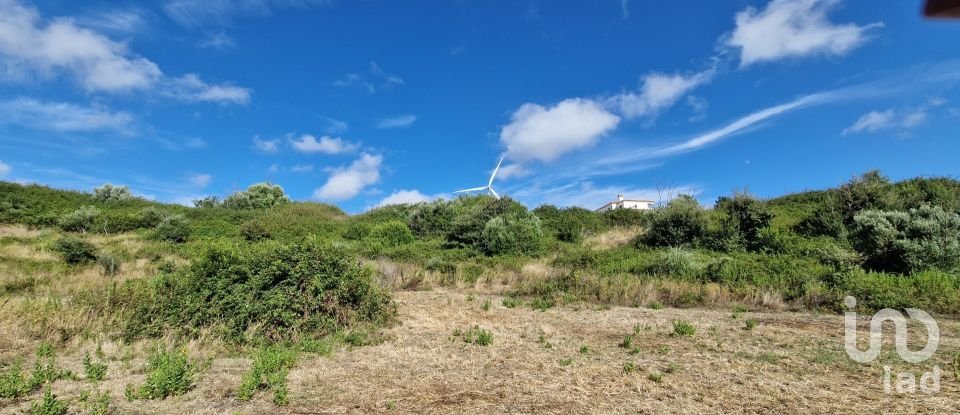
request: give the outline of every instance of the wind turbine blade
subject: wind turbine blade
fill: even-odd
[[[492,187],[487,187],[488,191],[497,199],[500,199],[499,195],[496,193]]]
[[[452,193],[461,193],[470,192],[479,191],[487,189],[486,185],[482,187],[478,187],[467,189],[455,191]]]
[[[492,186],[492,184],[499,169],[504,158],[505,157],[501,157],[499,161],[488,182],[488,186]]]

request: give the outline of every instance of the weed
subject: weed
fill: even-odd
[[[553,298],[540,296],[533,299],[530,304],[531,308],[535,310],[541,311],[545,311],[555,306],[555,301]]]
[[[673,335],[678,336],[692,336],[696,333],[696,329],[690,322],[683,320],[674,320],[672,324],[673,326]]]
[[[193,387],[193,377],[195,370],[194,364],[189,361],[185,351],[179,348],[166,348],[158,346],[154,348],[148,360],[146,382],[137,389],[128,392],[128,398],[151,399],[160,399],[185,393]]]
[[[101,381],[105,379],[107,368],[107,364],[94,362],[90,357],[89,353],[85,353],[82,362],[84,369],[86,379],[96,381]]]
[[[485,300],[482,306],[482,309],[485,311],[489,311],[491,307],[491,301],[492,300],[488,299],[486,300]]]
[[[567,358],[563,359],[560,359],[559,362],[560,366],[564,366],[564,367],[572,365],[573,361],[573,359],[571,358]]]
[[[584,345],[580,347],[579,352],[581,354],[586,354],[590,353],[590,350],[588,346]]]
[[[742,305],[735,305],[733,311],[734,313],[741,314],[749,311],[749,310],[746,306]]]
[[[121,270],[121,261],[116,255],[110,254],[102,254],[97,259],[97,263],[100,265],[102,274],[105,276],[111,277],[115,276],[119,274]]]
[[[504,298],[502,301],[502,305],[506,308],[511,309],[516,307],[522,304],[522,301],[516,298]]]
[[[545,335],[541,334],[538,339],[538,343],[539,343],[546,349],[552,349],[553,345],[552,343],[546,340]]]
[[[466,301],[471,302],[475,300],[475,296],[473,293],[469,293],[466,298]]]
[[[105,391],[100,392],[92,391],[82,391],[78,400],[85,405],[87,415],[106,415],[110,413],[109,405],[110,405],[109,393]]]
[[[649,308],[653,310],[660,310],[664,308],[664,306],[662,303],[658,302],[653,302],[648,305],[648,309]]]
[[[658,372],[653,372],[648,375],[648,379],[658,384],[663,382],[663,374]]]
[[[745,323],[744,330],[750,331],[754,329],[757,325],[757,321],[753,319],[747,319]]]
[[[630,350],[632,348],[633,336],[634,335],[627,335],[619,345],[619,347]]]
[[[269,346],[257,350],[254,355],[252,366],[244,377],[238,393],[238,400],[250,400],[254,392],[261,389],[269,389],[273,391],[273,402],[278,405],[288,405],[288,391],[286,383],[286,376],[295,363],[298,356],[294,350],[278,346]]]
[[[679,372],[682,368],[682,366],[676,363],[671,363],[664,372],[669,374]]]
[[[622,368],[622,373],[628,375],[632,373],[636,370],[636,365],[632,362],[628,362],[624,364]]]
[[[475,326],[464,332],[455,332],[454,335],[463,337],[464,342],[484,346],[492,344],[493,340],[493,335],[490,331],[482,329],[478,326]]]
[[[32,403],[30,411],[31,415],[65,415],[68,410],[68,406],[67,402],[59,400],[52,392],[50,386],[47,386],[44,391],[43,398],[39,401]]]
[[[388,410],[392,410],[396,409],[396,402],[394,401],[389,401],[388,403],[387,401],[386,408]]]
[[[657,353],[660,354],[668,354],[671,350],[672,349],[668,346],[664,345],[665,346],[661,346],[657,349]]]

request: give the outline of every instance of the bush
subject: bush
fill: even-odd
[[[193,335],[206,328],[218,329],[228,340],[242,342],[248,339],[286,340],[319,338],[355,324],[383,324],[393,317],[395,309],[389,294],[376,284],[371,270],[363,266],[353,257],[313,240],[282,246],[275,243],[252,245],[215,245],[210,247],[181,274],[162,275],[142,294],[129,300],[138,311],[130,313],[126,328],[127,337],[162,334],[171,328]]]
[[[863,210],[882,210],[891,208],[895,203],[892,192],[893,187],[888,178],[884,176],[876,169],[854,178],[837,189],[835,198],[837,207],[844,223],[849,226],[853,224],[855,215]]]
[[[139,212],[138,219],[140,227],[147,228],[154,228],[169,215],[167,212],[157,207],[150,206],[143,209]]]
[[[496,199],[486,196],[478,196],[476,197],[460,197],[453,204],[456,214],[451,229],[446,236],[446,240],[453,245],[484,250],[483,233],[488,222],[496,217],[508,214],[528,214],[526,207],[507,197]]]
[[[682,248],[673,247],[659,252],[655,260],[650,263],[645,269],[646,272],[657,276],[680,278],[695,278],[703,268],[701,264],[697,262],[693,254]]]
[[[250,242],[256,242],[272,238],[271,231],[258,220],[245,222],[240,228],[240,235],[246,240]]]
[[[673,335],[678,336],[692,336],[696,333],[696,329],[690,322],[683,320],[675,320],[672,322],[673,330]]]
[[[763,202],[746,193],[736,193],[731,197],[721,197],[716,203],[713,211],[722,215],[721,220],[721,232],[729,245],[741,247],[751,251],[759,251],[763,246],[763,231],[769,227],[773,215],[767,208]]]
[[[410,216],[408,222],[411,231],[418,237],[423,238],[437,237],[446,235],[451,229],[454,222],[455,212],[450,202],[444,201],[435,201],[435,202],[419,204]]]
[[[115,276],[120,273],[121,269],[121,260],[116,255],[110,254],[103,254],[98,257],[97,261],[101,268],[102,274],[109,277]]]
[[[32,415],[65,415],[68,411],[68,403],[60,400],[53,394],[50,386],[49,385],[45,388],[42,400],[32,403],[30,413]]]
[[[184,350],[177,348],[166,348],[158,346],[154,348],[148,360],[146,382],[131,394],[133,398],[146,399],[160,399],[184,394],[192,388],[195,369],[194,365],[190,362]]]
[[[531,213],[526,212],[498,216],[489,220],[482,231],[483,250],[489,255],[517,254],[522,255],[536,255],[542,251],[543,235],[539,219]]]
[[[93,361],[88,353],[85,353],[82,362],[84,369],[86,379],[96,381],[101,381],[105,379],[107,370],[107,365],[104,363],[98,363]]]
[[[288,405],[286,378],[289,371],[296,363],[297,355],[294,350],[279,346],[268,346],[257,350],[253,358],[253,362],[251,367],[244,377],[238,393],[237,399],[244,401],[250,400],[256,391],[262,389],[269,389],[273,391],[273,402],[278,405]]]
[[[214,196],[208,196],[200,199],[193,200],[193,204],[195,208],[212,208],[219,207],[222,203],[218,197]]]
[[[92,230],[97,218],[101,215],[101,211],[93,206],[83,206],[60,218],[57,224],[62,230],[70,232],[79,232],[84,233],[89,230]]]
[[[159,240],[179,243],[186,242],[189,237],[190,231],[185,216],[181,214],[176,214],[167,216],[158,224],[154,230],[153,237]]]
[[[649,223],[651,215],[650,214],[651,212],[647,210],[625,209],[614,209],[603,213],[602,216],[608,226],[617,227],[632,227],[645,226]]]
[[[363,239],[370,235],[371,228],[368,224],[361,222],[355,222],[348,224],[343,233],[344,239],[350,240],[354,240],[358,241]]]
[[[386,246],[391,247],[395,247],[408,244],[416,240],[414,235],[404,222],[398,221],[389,221],[375,226],[371,229],[370,238],[374,239],[381,242]]]
[[[96,250],[94,245],[86,241],[79,238],[66,236],[59,239],[52,245],[51,249],[59,254],[65,262],[71,265],[81,264],[91,262],[97,259]]]
[[[586,236],[603,230],[607,226],[602,215],[586,209],[574,207],[559,209],[551,205],[543,205],[532,211],[541,221],[544,232],[551,234],[558,240],[573,243],[578,243]]]
[[[285,204],[290,202],[289,198],[286,196],[282,187],[268,183],[261,183],[252,185],[245,191],[239,191],[227,197],[223,203],[224,207],[235,209],[263,209]]]
[[[108,183],[96,188],[93,191],[93,199],[100,202],[122,202],[130,200],[134,198],[132,194],[127,186],[114,186]]]
[[[867,210],[855,215],[854,226],[851,237],[856,250],[864,255],[866,267],[874,270],[907,273],[930,269],[949,271],[960,265],[960,214],[945,212],[942,208],[926,205],[916,209],[912,209],[908,212]]]
[[[696,200],[690,196],[681,195],[666,206],[656,209],[650,218],[649,230],[637,240],[637,245],[664,246],[671,246],[694,245],[705,235],[707,227],[707,218],[706,213]]]

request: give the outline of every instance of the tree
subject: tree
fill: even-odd
[[[654,246],[676,246],[696,244],[706,234],[707,224],[706,212],[692,196],[686,195],[681,195],[668,203],[665,207],[657,208],[651,216],[648,231],[638,239],[636,243]]]
[[[285,194],[283,189],[278,185],[267,183],[259,183],[250,186],[246,191],[239,191],[227,197],[223,203],[224,207],[236,209],[264,209],[291,202]]]
[[[93,189],[93,198],[98,201],[103,202],[120,202],[130,200],[134,198],[132,194],[127,186],[114,186],[108,183]]]
[[[762,231],[770,225],[773,215],[762,201],[745,192],[737,192],[731,197],[720,197],[715,205],[714,211],[722,214],[721,224],[723,235],[731,239],[733,244],[751,251],[761,250],[763,243]]]

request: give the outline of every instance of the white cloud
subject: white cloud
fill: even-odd
[[[320,6],[329,4],[333,0],[169,0],[164,4],[163,9],[166,15],[176,22],[187,27],[198,27],[210,23],[223,25],[231,22],[235,16],[268,16],[273,8]]]
[[[518,164],[508,164],[510,165],[501,166],[496,177],[497,180],[507,180],[511,178],[520,178],[528,176],[533,173],[529,169],[522,165]]]
[[[247,104],[250,100],[251,91],[246,88],[223,84],[224,85],[212,85],[205,82],[198,76],[194,74],[185,74],[187,75],[172,79],[168,82],[169,86],[167,89],[166,94],[185,101],[241,104]]]
[[[840,0],[773,0],[762,11],[749,7],[737,13],[735,18],[736,26],[733,32],[726,37],[725,44],[730,47],[739,48],[741,67],[761,62],[813,55],[845,55],[863,44],[869,39],[868,33],[872,28],[883,27],[882,22],[860,26],[852,23],[838,24],[831,22],[828,17],[830,10],[839,4]]]
[[[324,128],[324,131],[328,134],[336,134],[341,133],[345,131],[349,128],[349,124],[347,122],[329,117],[321,117],[326,120],[327,124]]]
[[[98,106],[87,107],[64,102],[46,102],[28,98],[18,98],[12,100],[0,101],[0,123],[9,124],[14,124],[36,129],[60,132],[78,132],[111,131],[126,135],[132,134],[134,121],[134,117],[128,113],[121,111],[114,112]]]
[[[430,201],[438,198],[439,197],[425,195],[417,190],[397,190],[380,201],[376,206],[379,207],[390,205],[405,204],[413,204]]]
[[[213,176],[209,174],[197,174],[188,178],[189,184],[194,187],[203,188],[207,187],[213,180]]]
[[[403,115],[399,116],[381,119],[377,124],[377,128],[381,129],[404,128],[412,126],[417,119],[416,115]]]
[[[630,11],[628,5],[629,0],[619,0],[621,9],[621,15],[622,19],[628,19],[630,15]]]
[[[531,103],[523,104],[512,116],[511,123],[502,128],[499,139],[507,147],[508,155],[513,159],[521,162],[531,160],[552,161],[568,152],[593,145],[605,134],[615,129],[621,118],[607,111],[593,100],[576,98],[565,100],[550,108]]]
[[[687,75],[679,74],[670,75],[659,73],[652,73],[644,76],[639,94],[631,92],[625,92],[608,99],[608,104],[617,109],[621,115],[627,118],[648,117],[655,117],[663,110],[672,106],[684,95],[698,86],[707,82],[713,77],[715,70],[709,69],[702,72]]]
[[[207,85],[194,75],[168,79],[154,62],[130,52],[126,44],[114,41],[96,31],[79,26],[71,18],[56,18],[45,22],[35,9],[23,6],[15,0],[0,0],[0,73],[13,80],[27,80],[38,77],[43,78],[65,74],[75,79],[83,89],[92,92],[107,92],[152,91],[156,88],[169,89],[162,94],[192,101],[206,101],[244,103],[249,99],[249,90],[227,85]]]
[[[343,78],[336,80],[332,84],[333,86],[343,88],[358,87],[364,89],[370,94],[374,94],[379,90],[392,88],[392,87],[404,85],[405,81],[399,76],[386,73],[374,60],[369,63],[368,75],[363,75],[356,73],[348,73]]]
[[[298,139],[290,139],[291,144],[295,150],[304,153],[322,153],[334,155],[353,152],[360,148],[359,144],[346,141],[338,137],[323,136],[318,139],[312,135],[308,134],[304,134]]]
[[[314,165],[295,165],[290,168],[290,171],[294,173],[309,173],[313,171],[314,169]]]
[[[12,169],[10,165],[7,164],[2,161],[0,161],[0,177],[4,177],[7,176]]]
[[[904,130],[918,126],[925,122],[928,116],[926,107],[921,107],[907,110],[900,110],[890,109],[883,111],[871,111],[863,115],[852,125],[841,131],[843,135],[862,133],[875,133],[880,131],[893,129]]]
[[[383,159],[381,155],[373,155],[364,152],[360,157],[348,166],[331,170],[331,175],[323,186],[315,190],[313,195],[315,199],[334,201],[350,199],[354,197],[367,186],[378,183],[380,179],[380,168]]]
[[[122,33],[134,33],[142,31],[146,23],[144,16],[144,12],[138,9],[129,9],[125,10],[110,10],[86,15],[81,17],[76,20],[79,25],[111,32]]]
[[[198,42],[197,46],[201,48],[222,50],[235,48],[237,46],[235,39],[223,32],[218,32],[209,35]]]
[[[253,144],[254,148],[262,152],[267,153],[273,154],[279,152],[280,139],[272,139],[264,140],[259,138],[259,136],[253,136]]]

